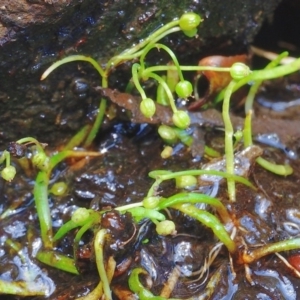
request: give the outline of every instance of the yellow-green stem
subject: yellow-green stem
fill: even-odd
[[[254,261],[259,259],[262,257],[272,253],[284,251],[287,251],[300,248],[300,238],[295,238],[287,240],[286,240],[267,245],[261,247],[243,254],[243,262],[248,264],[253,262]]]
[[[210,228],[211,228],[214,233],[218,238],[227,248],[230,253],[234,253],[236,250],[236,246],[235,242],[231,239],[228,233],[225,228],[215,216],[208,212],[197,208],[193,205],[189,204],[178,204],[171,206],[171,207],[176,209],[197,220],[206,226]]]
[[[40,225],[41,235],[42,240],[44,248],[53,249],[53,240],[52,223],[51,214],[48,201],[48,189],[49,179],[45,171],[40,171],[37,176],[34,187],[34,198],[38,217]]]
[[[233,136],[234,133],[232,124],[230,118],[230,98],[234,87],[237,81],[231,81],[226,89],[223,103],[222,112],[225,130],[225,147],[226,169],[226,173],[233,175],[234,173],[234,159]],[[228,192],[229,200],[234,203],[236,200],[235,181],[231,178],[227,179]]]
[[[105,300],[111,300],[112,296],[107,276],[104,264],[104,244],[107,231],[106,229],[100,229],[96,234],[94,244],[96,258],[96,262],[99,275],[103,285],[103,289],[105,297]]]
[[[50,251],[39,251],[36,256],[37,259],[41,262],[52,267],[71,273],[76,275],[80,275],[75,265],[75,261],[71,258],[63,255],[52,250]]]

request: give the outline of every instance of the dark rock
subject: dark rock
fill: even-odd
[[[99,100],[90,90],[88,85],[99,84],[99,76],[94,70],[85,64],[72,63],[57,70],[43,83],[39,79],[44,70],[54,61],[71,54],[82,54],[91,56],[104,63],[112,56],[125,49],[140,39],[145,37],[162,24],[180,16],[185,11],[192,11],[200,13],[204,21],[199,30],[199,38],[194,42],[187,41],[180,33],[164,41],[172,46],[182,60],[195,61],[203,55],[221,53],[239,53],[245,51],[248,45],[258,31],[264,19],[272,14],[280,0],[265,1],[253,0],[202,1],[192,0],[177,1],[153,0],[125,1],[97,0],[2,0],[0,6],[0,128],[1,144],[27,136],[33,136],[47,143],[58,142],[77,130],[95,115]],[[113,84],[119,84],[119,77],[113,77]],[[86,88],[86,91],[78,93],[78,89]],[[83,85],[75,87],[76,81]]]

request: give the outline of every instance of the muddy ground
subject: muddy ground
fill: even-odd
[[[140,265],[151,275],[151,281],[148,287],[155,295],[159,295],[170,274],[178,269],[180,274],[170,297],[182,299],[273,299],[300,299],[300,280],[296,273],[274,253],[256,260],[248,266],[240,262],[237,256],[232,255],[232,262],[225,247],[221,248],[209,270],[200,278],[198,272],[214,246],[218,245],[218,240],[209,228],[171,208],[166,214],[175,221],[177,231],[176,235],[163,237],[158,235],[152,222],[145,220],[135,226],[130,214],[120,215],[116,210],[106,214],[101,224],[113,233],[113,238],[106,244],[105,256],[113,255],[118,265],[111,285],[115,299],[135,299],[128,289],[129,272]],[[213,194],[225,204],[236,224],[237,231],[236,240],[241,250],[246,249],[252,250],[267,244],[298,237],[300,233],[300,147],[299,104],[278,113],[266,104],[281,101],[288,102],[299,98],[300,82],[298,74],[283,79],[265,83],[258,95],[255,107],[254,130],[255,144],[263,149],[263,157],[278,164],[289,163],[294,170],[293,174],[286,177],[275,175],[257,165],[253,158],[247,175],[256,190],[237,183],[237,201],[233,204],[228,200],[226,183],[203,186],[200,182],[189,191]],[[67,192],[61,196],[49,195],[53,226],[55,231],[70,218],[77,207],[85,207],[100,210],[141,201],[147,193],[153,181],[147,174],[151,171],[161,169],[175,171],[200,168],[211,159],[201,153],[195,156],[191,149],[179,143],[174,146],[175,152],[169,159],[162,159],[160,154],[165,145],[157,134],[157,125],[137,124],[125,120],[123,116],[112,121],[107,121],[90,150],[105,153],[100,157],[81,160],[70,159],[60,164],[53,173],[50,183],[50,187],[56,182],[62,181],[68,184]],[[1,274],[0,279],[11,281],[23,280],[29,264],[32,273],[49,293],[48,299],[75,299],[88,293],[96,286],[99,280],[93,249],[93,235],[91,231],[85,234],[77,252],[79,275],[75,276],[43,265],[33,257],[40,246],[39,228],[32,193],[37,169],[14,159],[19,175],[10,183],[0,180],[1,198],[0,212],[1,216],[0,239],[2,247],[0,251]],[[221,115],[213,110],[214,116],[207,114],[207,122],[201,128],[206,144],[224,153],[224,139],[221,122],[215,120]],[[73,231],[56,244],[56,250],[67,255],[73,256],[73,240],[76,232]],[[280,253],[295,269],[299,270],[300,249]],[[76,77],[71,76],[58,82],[68,84],[57,87],[59,93],[74,93],[74,84],[76,93]],[[181,191],[171,181],[157,190],[160,195],[168,196]],[[278,134],[281,143],[265,144],[257,136],[262,133]],[[22,262],[17,252],[6,243],[8,239],[14,240],[28,257],[27,264]],[[240,107],[233,109],[232,119],[239,126],[243,116]],[[48,145],[47,152],[55,151],[67,141],[66,137],[54,145]],[[2,295],[0,299],[19,299],[23,297]],[[94,89],[87,97],[93,99],[99,95]],[[86,111],[78,110],[79,117],[86,116]],[[70,112],[76,107],[76,102],[69,105]],[[78,78],[82,79],[83,73],[77,68]],[[32,296],[28,299],[44,299],[46,297]],[[76,98],[79,102],[84,96],[79,93]],[[267,63],[254,60],[253,65]],[[202,140],[195,140],[195,144],[203,145]],[[201,207],[214,213],[209,207]],[[264,40],[258,37],[257,44]],[[51,131],[43,133],[45,138]],[[75,121],[73,130],[78,129]],[[84,83],[89,83],[88,79],[84,79]],[[45,90],[46,94],[54,91]]]

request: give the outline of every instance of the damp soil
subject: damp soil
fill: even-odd
[[[263,299],[300,299],[300,278],[276,253],[261,258],[248,265],[241,263],[235,256],[231,258],[225,247],[221,249],[207,272],[200,277],[199,271],[219,241],[210,229],[189,217],[171,209],[164,213],[175,221],[177,234],[170,236],[162,237],[156,233],[154,224],[146,219],[135,225],[130,214],[120,214],[114,208],[122,205],[139,202],[145,197],[153,181],[147,174],[151,171],[161,169],[176,171],[199,168],[212,161],[202,153],[204,143],[223,153],[225,148],[220,111],[214,109],[194,115],[193,127],[195,133],[194,147],[188,148],[181,144],[175,144],[173,156],[163,160],[160,155],[165,145],[157,134],[157,123],[168,123],[169,112],[162,111],[161,118],[153,124],[145,124],[143,119],[131,108],[126,107],[127,94],[112,94],[112,90],[100,91],[95,88],[96,73],[92,83],[86,81],[86,72],[80,68],[66,67],[67,79],[57,76],[57,84],[49,87],[41,84],[36,89],[38,94],[53,94],[51,105],[59,110],[58,102],[65,96],[76,100],[67,107],[72,114],[79,107],[73,121],[63,113],[50,115],[52,110],[47,110],[48,103],[42,99],[38,110],[43,110],[47,120],[41,128],[46,128],[55,121],[61,125],[60,130],[64,137],[57,143],[47,147],[49,153],[57,151],[73,135],[67,134],[77,130],[81,119],[87,116],[93,121],[98,102],[99,92],[118,107],[118,119],[106,122],[90,150],[104,153],[99,157],[80,160],[70,159],[62,163],[54,170],[50,183],[50,188],[56,182],[64,181],[68,186],[67,193],[62,196],[49,195],[54,232],[67,222],[78,207],[92,208],[97,211],[111,209],[103,218],[101,225],[109,230],[112,239],[105,245],[105,257],[114,256],[117,265],[111,285],[114,299],[137,299],[128,288],[128,278],[132,269],[142,266],[149,274],[149,278],[141,277],[143,284],[155,294],[159,295],[170,275],[177,270],[181,271],[170,297],[181,299],[224,299],[228,300]],[[300,236],[300,147],[299,104],[278,112],[271,108],[273,102],[288,102],[299,98],[300,80],[296,75],[273,82],[267,82],[257,96],[253,123],[254,143],[262,148],[264,158],[279,164],[289,163],[294,171],[292,175],[281,177],[264,170],[251,159],[251,166],[246,169],[247,176],[256,189],[249,188],[241,184],[236,185],[237,196],[234,205],[228,201],[226,182],[203,186],[201,181],[189,191],[205,193],[216,196],[226,205],[237,225],[236,240],[239,246],[239,251],[256,249],[264,245]],[[10,183],[0,180],[1,199],[0,210],[0,260],[1,270],[0,279],[10,281],[24,280],[29,266],[32,274],[48,293],[49,297],[31,296],[26,299],[75,299],[91,292],[100,281],[95,261],[92,230],[84,235],[76,253],[79,275],[72,275],[47,266],[35,259],[35,254],[41,246],[38,222],[33,197],[33,188],[37,170],[25,161],[14,160],[19,175]],[[69,256],[73,257],[73,240],[77,231],[73,231],[57,243],[55,250]],[[300,272],[300,249],[279,253]],[[157,193],[163,196],[169,196],[182,191],[171,181],[161,186]],[[24,264],[18,254],[4,242],[10,240],[20,244],[27,260]],[[231,113],[235,127],[241,127],[244,116],[238,108]],[[20,135],[30,119],[9,126],[18,128]],[[17,300],[22,296],[0,295],[0,299]],[[34,97],[34,91],[28,90],[27,98]],[[210,207],[200,207],[216,215]],[[85,100],[89,107],[83,106]],[[52,134],[45,131],[44,136]],[[130,115],[124,109],[130,109]]]
[[[174,154],[168,159],[162,159],[160,154],[164,146],[156,131],[156,124],[135,124],[129,121],[118,121],[108,122],[93,146],[93,151],[103,151],[103,156],[96,158],[88,158],[80,161],[71,159],[59,165],[51,179],[50,186],[59,181],[67,182],[68,190],[64,196],[49,196],[53,225],[55,231],[70,218],[73,212],[79,207],[91,208],[95,210],[112,209],[102,217],[102,226],[110,231],[112,237],[105,247],[105,257],[113,255],[118,265],[111,285],[115,299],[136,299],[128,289],[128,278],[130,271],[136,267],[141,266],[149,273],[151,280],[149,289],[158,296],[169,276],[177,269],[180,273],[171,296],[181,299],[198,299],[205,291],[209,294],[205,299],[300,299],[300,278],[275,254],[268,255],[246,266],[238,262],[233,255],[232,264],[227,249],[222,248],[206,273],[202,277],[198,274],[209,254],[218,241],[211,230],[193,219],[171,209],[167,214],[175,221],[177,234],[164,237],[158,235],[152,222],[145,220],[135,225],[130,214],[120,214],[112,208],[141,201],[146,195],[153,181],[148,175],[151,170],[163,169],[175,171],[201,168],[204,163],[209,163],[210,159],[204,156],[193,155],[191,149],[180,144],[176,144]],[[286,177],[277,176],[263,169],[252,160],[246,175],[257,189],[253,189],[240,184],[236,186],[237,196],[234,204],[228,202],[226,183],[221,181],[219,185],[196,186],[190,191],[206,193],[217,196],[227,207],[236,220],[238,244],[246,249],[254,249],[260,246],[299,236],[300,232],[300,145],[295,135],[289,136],[289,131],[294,132],[295,128],[288,128],[288,122],[299,119],[295,113],[288,115],[272,111],[256,104],[256,118],[263,118],[267,121],[280,120],[285,127],[286,133],[290,138],[285,140],[284,148],[279,142],[268,145],[262,139],[255,143],[263,149],[263,156],[270,161],[282,164],[287,162],[294,168],[294,173]],[[1,269],[1,279],[17,281],[23,278],[26,266],[21,263],[17,253],[3,242],[8,239],[20,243],[39,279],[48,290],[50,299],[75,299],[88,293],[97,285],[99,279],[93,249],[93,236],[91,232],[85,234],[77,252],[77,266],[81,275],[75,276],[43,265],[33,258],[40,245],[39,230],[32,192],[36,171],[17,162],[18,175],[12,183],[1,181],[1,218],[0,238],[3,246],[0,253]],[[219,127],[209,126],[202,126],[202,132],[207,144],[220,151],[224,151],[223,132]],[[72,256],[74,231],[57,243],[57,251]],[[291,262],[296,269],[300,268],[300,250],[294,250],[280,254],[286,259]],[[157,193],[166,196],[182,191],[176,188],[174,182],[169,182],[161,187]],[[270,95],[281,86],[277,83],[273,85],[266,85],[263,90],[264,96]],[[283,81],[280,91],[289,96],[291,81]],[[20,299],[20,296],[10,296],[4,295],[0,299]],[[210,280],[218,274],[220,278],[211,284]],[[269,134],[282,130],[274,126]],[[27,299],[45,299],[45,297],[30,297]],[[250,274],[252,282],[247,278],[245,274]],[[201,207],[215,213],[205,206]],[[292,83],[296,84],[293,77]]]

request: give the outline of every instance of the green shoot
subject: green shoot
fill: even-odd
[[[242,261],[247,264],[251,263],[254,261],[259,259],[264,256],[274,253],[284,251],[288,251],[300,248],[300,238],[293,238],[291,239],[285,240],[266,245],[263,246],[259,248],[249,251],[246,252],[242,254]]]
[[[194,193],[180,193],[172,196],[168,198],[160,200],[157,206],[157,209],[161,210],[178,204],[182,204],[186,203],[190,204],[203,203],[208,204],[212,206],[216,209],[222,220],[224,224],[231,223],[232,221],[230,216],[226,208],[222,203],[221,201],[217,199],[204,194]]]
[[[75,263],[74,259],[65,256],[53,251],[54,250],[48,251],[46,251],[42,250],[37,253],[36,258],[41,262],[52,267],[65,271],[72,274],[79,275],[79,273],[75,265]]]
[[[246,115],[253,107],[254,98],[257,92],[263,81],[261,80],[257,80],[259,81],[254,82],[249,91],[245,102],[245,111]],[[271,69],[277,66],[283,58],[288,56],[288,52],[283,52],[282,54],[278,55],[278,57],[269,63],[265,68],[266,69]]]
[[[289,165],[281,165],[272,163],[268,161],[262,157],[257,157],[256,161],[260,166],[269,171],[277,175],[286,176],[290,175],[294,172],[293,171],[292,167]],[[250,110],[246,116],[245,120],[243,133],[244,137],[244,146],[247,147],[253,145],[252,138],[251,122],[252,118],[252,110]]]
[[[102,284],[105,297],[106,300],[111,300],[112,298],[111,291],[108,280],[104,265],[104,248],[105,238],[108,232],[104,229],[100,229],[96,234],[94,244],[95,251],[96,257],[96,262],[98,270]]]
[[[223,102],[222,113],[225,129],[225,145],[226,165],[226,169],[227,173],[233,175],[234,173],[234,159],[233,138],[234,132],[229,113],[230,109],[230,98],[234,87],[236,83],[233,79],[233,81],[231,81],[227,88],[225,92],[225,97]],[[231,202],[235,202],[236,200],[235,189],[235,184],[234,180],[230,179],[227,179],[228,195]]]
[[[40,223],[41,237],[45,248],[49,249],[53,249],[52,228],[52,223],[51,214],[48,201],[48,189],[49,179],[45,171],[40,171],[37,176],[35,183],[34,190],[34,198],[36,206],[37,213]]]
[[[195,205],[187,204],[176,204],[171,206],[174,208],[188,215],[202,223],[208,227],[211,228],[214,233],[218,238],[227,248],[230,253],[234,253],[236,250],[236,244],[231,238],[224,226],[219,220],[219,219],[212,214],[204,210],[199,209],[194,206]]]

